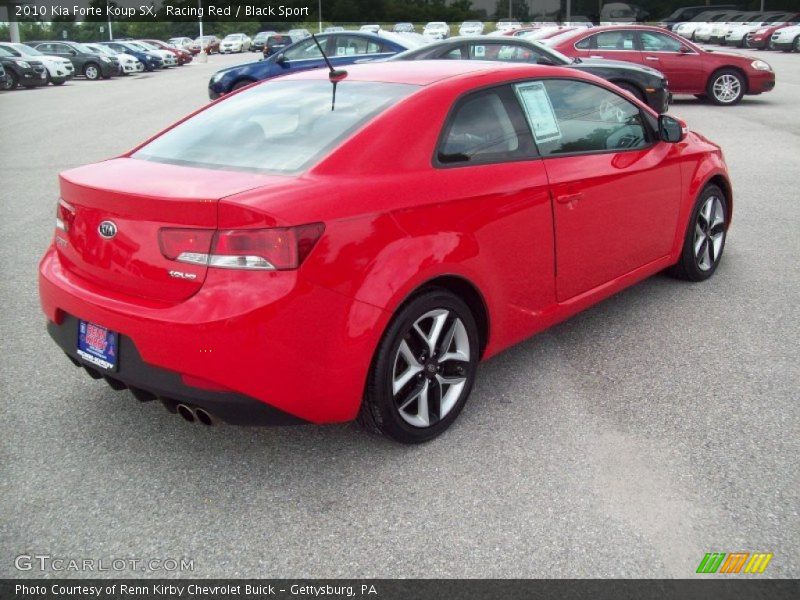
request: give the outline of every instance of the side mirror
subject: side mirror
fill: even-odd
[[[276,63],[282,66],[286,66],[289,62],[285,55],[281,53],[275,60]]]
[[[73,49],[70,49],[69,54],[73,56],[77,56],[77,51]]]
[[[691,53],[691,49],[686,46],[682,45],[681,44],[679,52],[682,54],[686,54]]]
[[[658,122],[659,130],[659,136],[662,141],[669,143],[677,143],[683,141],[687,133],[687,128],[684,122],[665,114],[661,114]]]

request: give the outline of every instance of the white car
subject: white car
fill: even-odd
[[[773,34],[770,40],[770,44],[777,49],[789,52],[789,51],[800,52],[800,25],[795,25],[790,27],[786,27],[778,30]]]
[[[296,29],[290,29],[287,33],[291,38],[293,42],[296,42],[311,36],[311,33],[307,29],[303,28]]]
[[[727,21],[719,21],[705,25],[697,29],[695,33],[695,40],[707,43],[720,43],[724,40],[729,28],[752,20],[757,17],[759,13],[754,12],[738,13]]]
[[[422,34],[430,38],[437,40],[442,40],[450,37],[450,30],[449,25],[445,22],[428,22],[424,28]]]
[[[174,53],[162,49],[145,41],[137,40],[135,41],[126,41],[126,43],[145,52],[151,53],[159,57],[163,62],[164,68],[177,66],[177,59]]]
[[[698,28],[719,21],[726,21],[730,18],[732,18],[739,13],[730,11],[705,11],[689,21],[676,24],[673,28],[673,32],[688,40],[695,41],[695,34]]]
[[[220,53],[240,53],[249,51],[252,44],[251,38],[245,34],[241,33],[228,34],[220,43],[219,50]]]
[[[376,34],[381,31],[381,26],[378,24],[367,24],[360,26],[359,31]]]
[[[144,65],[136,58],[132,55],[116,51],[109,47],[101,44],[96,44],[86,43],[85,45],[94,51],[117,59],[120,66],[121,75],[125,75],[142,72],[144,71]]]
[[[479,35],[483,35],[485,27],[483,22],[477,21],[464,21],[461,25],[459,29],[459,35],[464,36]]]
[[[519,20],[513,19],[500,19],[495,26],[495,32],[502,34],[522,27],[522,25]]]
[[[341,26],[329,26],[324,29],[324,33],[340,33],[345,31],[345,28]]]
[[[745,48],[747,35],[755,31],[764,26],[772,25],[775,26],[781,25],[788,21],[793,15],[792,13],[776,13],[763,15],[762,20],[748,22],[737,25],[730,26],[725,37],[726,44],[731,45],[736,45]]]
[[[61,57],[46,55],[31,47],[20,43],[9,43],[3,42],[0,46],[16,57],[37,61],[42,63],[46,69],[49,82],[55,85],[61,85],[74,76],[75,69],[71,61]]]
[[[170,38],[167,43],[179,49],[189,51],[193,43],[193,39],[188,37],[177,37],[173,38]]]

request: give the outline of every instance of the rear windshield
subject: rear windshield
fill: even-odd
[[[135,152],[132,158],[197,167],[285,174],[294,174],[306,169],[347,138],[359,127],[418,88],[412,85],[369,82],[340,82],[337,88],[335,110],[331,110],[332,84],[326,80],[308,81],[277,81],[259,85],[219,102],[172,129]]]
[[[291,44],[293,42],[289,36],[269,36],[268,43],[278,45],[284,44],[285,45]]]

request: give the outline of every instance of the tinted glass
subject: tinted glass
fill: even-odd
[[[530,48],[515,44],[491,43],[474,43],[469,45],[469,53],[470,59],[479,60],[494,60],[506,62],[518,62],[533,63],[537,62],[539,55]]]
[[[682,44],[677,40],[671,37],[657,32],[640,31],[640,39],[642,44],[643,50],[654,52],[680,52]]]
[[[13,48],[8,46],[0,46],[0,56],[4,56],[9,57],[11,56],[20,57],[21,53]]]
[[[284,53],[285,59],[292,60],[317,59],[322,58],[320,51],[313,39],[308,39],[293,46],[287,49]],[[320,42],[323,46],[328,42],[325,40],[321,40]]]
[[[608,31],[599,33],[593,36],[595,47],[600,50],[635,50],[634,34],[633,31],[623,30],[621,31]]]
[[[327,51],[334,56],[348,56],[379,53],[381,50],[381,45],[373,41],[363,37],[355,36],[335,36],[329,45]]]
[[[269,172],[283,174],[297,173],[317,161],[369,120],[415,90],[417,86],[366,82],[343,82],[338,85],[335,111],[331,111],[332,85],[326,80],[312,81],[278,81],[255,86],[210,107],[157,138],[132,155],[135,159],[209,168]]]
[[[515,123],[507,108],[507,102],[504,98],[508,92],[501,87],[476,93],[459,102],[447,126],[438,151],[438,159],[441,163],[452,164],[500,162],[522,158],[525,154],[522,138],[524,133]]]
[[[515,85],[515,90],[529,122],[541,156],[550,156],[568,153],[612,151],[645,147],[650,143],[650,137],[640,112],[636,106],[620,96],[601,87],[581,81],[567,80],[542,80]]]

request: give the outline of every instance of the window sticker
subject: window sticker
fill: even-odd
[[[485,57],[486,51],[486,50],[485,46],[481,45],[479,46],[474,46],[474,56],[477,58],[481,58]]]
[[[562,136],[554,110],[548,94],[543,82],[531,82],[515,86],[515,91],[522,104],[535,138],[536,142],[546,142],[558,139]]]

